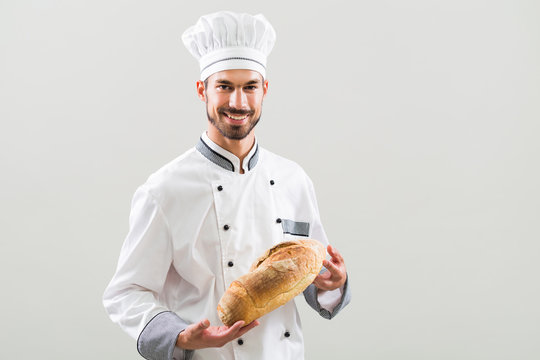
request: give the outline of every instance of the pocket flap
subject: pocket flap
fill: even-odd
[[[283,233],[288,234],[300,236],[304,236],[308,237],[309,235],[309,228],[310,224],[307,222],[299,222],[287,219],[282,219],[281,223],[283,229]]]

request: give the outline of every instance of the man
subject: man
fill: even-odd
[[[130,229],[122,248],[116,272],[104,294],[104,304],[112,320],[137,340],[138,352],[147,359],[303,359],[304,353],[300,321],[293,300],[248,325],[240,321],[229,327],[221,326],[216,307],[221,297],[232,281],[247,272],[251,264],[270,247],[282,241],[309,237],[328,244],[319,216],[312,182],[298,165],[259,147],[253,131],[261,116],[262,102],[268,90],[266,75],[266,58],[275,42],[275,31],[262,15],[253,16],[228,12],[220,12],[204,16],[182,36],[185,45],[200,62],[201,80],[197,82],[197,94],[206,104],[208,129],[201,137],[197,145],[153,174],[134,194],[130,218]],[[322,316],[329,319],[348,303],[350,297],[344,260],[337,250],[328,245],[329,259],[322,263],[328,271],[320,274],[304,292],[305,299]]]

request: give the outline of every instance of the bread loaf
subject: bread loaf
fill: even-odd
[[[237,321],[242,320],[247,324],[286,303],[302,292],[311,284],[322,268],[322,263],[326,255],[325,249],[320,242],[310,239],[284,242],[271,248],[251,266],[250,272],[236,279],[222,297],[217,308],[218,315],[223,323],[229,327]]]

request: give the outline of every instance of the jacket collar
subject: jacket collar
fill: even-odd
[[[240,159],[235,155],[219,146],[209,138],[205,131],[201,136],[196,146],[196,148],[202,155],[215,164],[225,169],[233,172],[240,173]],[[257,139],[255,137],[255,142],[247,156],[245,158],[242,165],[244,172],[246,173],[254,169],[258,161],[259,152]]]

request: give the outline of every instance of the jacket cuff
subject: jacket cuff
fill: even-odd
[[[178,348],[180,347],[175,347],[174,349],[173,356],[172,360],[190,360],[193,358],[194,354],[194,350],[189,350]]]
[[[331,319],[337,315],[340,311],[343,308],[350,302],[351,296],[349,287],[348,282],[348,273],[343,289],[343,291],[340,302],[336,305],[332,311],[322,308],[318,300],[318,288],[313,284],[309,285],[303,293],[306,300],[309,305],[320,314],[323,318],[327,319]]]
[[[165,311],[154,316],[146,325],[139,335],[137,342],[137,348],[140,355],[144,358],[150,360],[172,360],[174,355],[179,354],[174,352],[176,346],[178,334],[189,325],[173,312],[169,311]],[[192,357],[194,351],[190,350],[183,350],[183,357],[176,360],[187,360]]]

